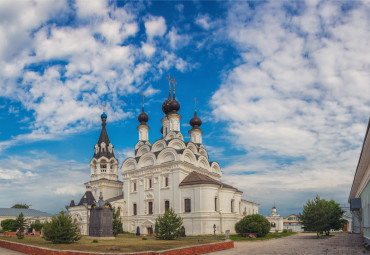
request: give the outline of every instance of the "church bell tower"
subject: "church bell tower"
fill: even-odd
[[[122,187],[123,183],[118,180],[118,161],[115,157],[114,152],[114,147],[110,141],[108,135],[106,128],[107,115],[105,112],[105,107],[103,104],[103,112],[101,115],[102,127],[98,142],[94,147],[94,154],[92,159],[90,162],[91,176],[91,180],[84,185],[86,185],[86,189],[91,191],[94,196],[95,200],[97,201],[99,197],[99,186],[101,186],[103,197],[107,199],[121,195],[122,195]]]

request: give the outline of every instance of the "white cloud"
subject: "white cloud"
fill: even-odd
[[[273,203],[272,199],[282,202],[293,193],[295,201],[307,201],[314,192],[339,199],[341,203],[345,202],[351,185],[367,120],[370,112],[370,76],[368,71],[370,66],[370,34],[368,14],[370,9],[360,4],[343,13],[338,3],[328,2],[313,4],[309,0],[297,15],[291,15],[280,1],[260,5],[252,11],[246,3],[238,2],[230,6],[227,23],[228,36],[235,42],[240,55],[240,63],[226,74],[222,85],[212,98],[213,113],[216,118],[229,123],[229,130],[234,137],[233,142],[248,153],[240,162],[232,163],[224,169],[224,179],[244,189],[247,196],[251,196],[258,202]],[[268,158],[269,164],[261,164]]]
[[[147,36],[149,40],[156,36],[162,36],[166,33],[167,29],[166,23],[164,18],[160,16],[159,17],[151,16],[150,16],[144,24]]]
[[[156,50],[155,46],[151,45],[153,44],[147,43],[142,43],[142,50],[146,57],[152,57]]]
[[[80,18],[103,17],[107,15],[108,13],[107,6],[108,8],[107,1],[103,0],[96,0],[92,1],[84,0],[76,0],[77,13]]]
[[[172,27],[172,28],[168,34],[167,33],[168,40],[169,38],[170,45],[172,49],[177,49],[185,46],[189,43],[190,39],[189,35],[182,35],[178,34],[177,29],[174,27]]]
[[[133,149],[131,148],[126,148],[119,150],[115,150],[115,154],[121,165],[123,164],[124,160],[125,160],[130,157],[135,157],[135,153]]]
[[[90,179],[90,171],[88,161],[83,164],[70,160],[62,160],[43,151],[31,151],[29,155],[23,156],[12,156],[0,159],[0,192],[8,195],[0,197],[0,202],[4,207],[9,207],[16,203],[22,202],[23,203],[32,204],[33,208],[50,212],[50,210],[58,210],[63,207],[63,203],[68,203],[73,196],[82,196],[84,189],[83,183]]]
[[[158,73],[173,67],[183,71],[188,70],[189,64],[171,52],[171,60],[164,59],[168,56],[163,54],[146,62],[156,51],[155,43],[146,43],[141,46],[130,38],[138,35],[139,27],[138,23],[139,17],[127,6],[118,8],[113,5],[108,5],[107,1],[76,1],[77,14],[66,1],[43,1],[29,2],[20,6],[15,1],[0,1],[0,29],[3,35],[0,44],[0,94],[4,97],[21,103],[21,107],[33,114],[29,125],[30,133],[15,136],[6,141],[0,141],[0,151],[17,144],[36,140],[57,139],[65,135],[85,130],[99,120],[102,101],[109,101],[108,112],[110,122],[126,118],[133,113],[122,110],[125,103],[118,99],[120,95],[126,95],[139,92],[142,82],[152,70]],[[149,38],[166,34],[166,24],[163,17],[149,16],[144,25]],[[77,15],[73,26],[63,25],[72,15]]]
[[[155,89],[150,85],[144,92],[145,97],[150,97],[160,92],[160,90],[156,89]]]
[[[195,24],[196,24],[206,30],[209,30],[211,28],[211,24],[209,15],[198,15],[195,20]]]

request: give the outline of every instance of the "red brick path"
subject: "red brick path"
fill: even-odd
[[[129,254],[146,255],[190,255],[203,254],[211,252],[234,248],[234,241],[227,241],[223,242],[211,244],[181,248],[169,250],[161,251],[131,253]],[[28,254],[35,255],[94,255],[98,254],[115,255],[112,253],[95,253],[72,251],[63,251],[36,247],[17,243],[8,241],[0,240],[0,247],[21,252]],[[115,253],[121,255],[125,255],[128,253]]]

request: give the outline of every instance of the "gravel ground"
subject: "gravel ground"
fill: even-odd
[[[334,255],[340,254],[344,255],[361,254],[370,254],[370,252],[363,247],[361,234],[340,234],[324,239],[316,239],[316,234],[307,234],[299,233],[299,234],[283,238],[264,241],[238,242],[235,242],[235,248],[233,249],[211,253],[211,255],[234,255],[238,254],[255,255],[282,254],[292,255],[293,254],[309,254],[316,255],[327,254]]]
[[[362,245],[362,237],[358,234],[341,234],[325,239],[316,239],[316,234],[305,234],[299,233],[299,234],[283,238],[264,241],[238,242],[235,242],[235,248],[223,251],[211,253],[211,255],[235,255],[239,254],[252,255],[260,255],[279,254],[290,255],[294,254],[313,255],[341,255],[364,254],[370,254],[370,251],[366,250]],[[17,252],[5,249],[0,247],[0,255],[24,255],[24,253]]]

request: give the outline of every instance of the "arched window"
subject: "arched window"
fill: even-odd
[[[165,211],[167,211],[169,209],[170,205],[169,201],[167,199],[165,202]]]
[[[101,172],[104,173],[107,171],[107,164],[105,160],[103,160],[105,159],[101,160],[100,165]]]

